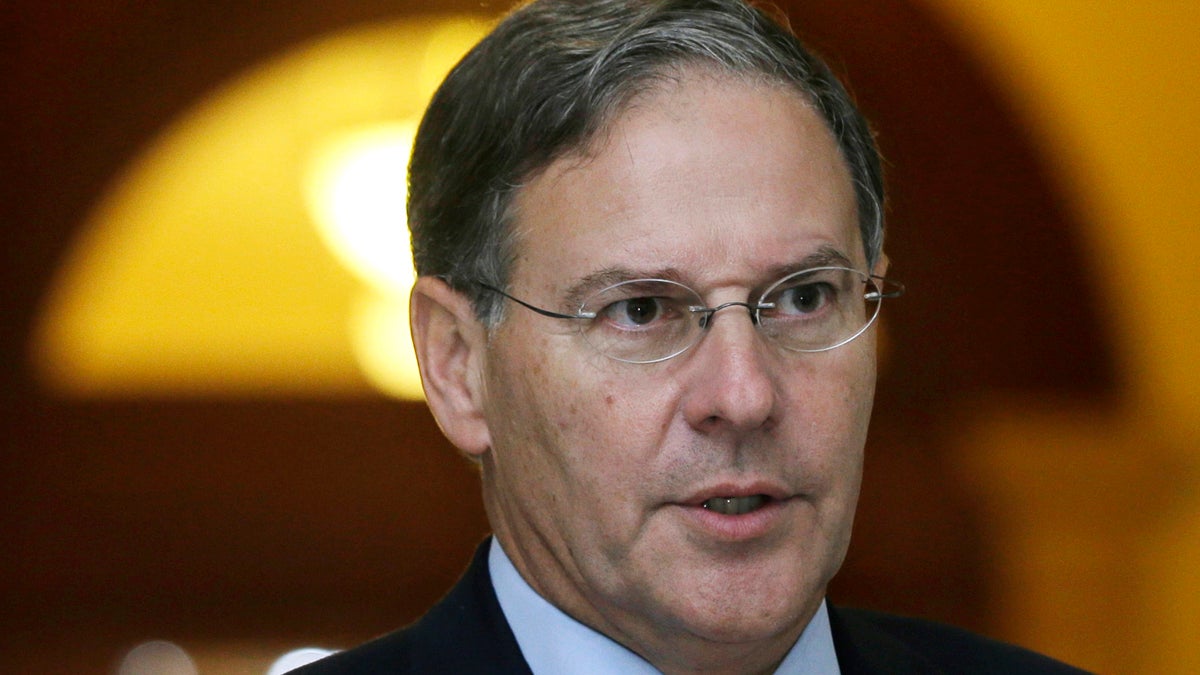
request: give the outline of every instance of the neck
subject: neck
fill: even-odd
[[[727,674],[750,675],[774,673],[791,649],[820,606],[820,597],[804,614],[802,619],[775,634],[750,640],[737,639],[741,636],[704,636],[668,621],[623,622],[618,619],[628,613],[601,611],[595,603],[588,603],[574,588],[565,589],[546,584],[555,576],[537,574],[538,566],[547,562],[530,559],[529,552],[512,541],[502,525],[494,528],[494,535],[522,580],[539,596],[573,619],[633,652],[666,675],[722,675]]]
[[[812,617],[811,613],[797,626],[770,637],[747,642],[721,642],[690,634],[657,634],[642,642],[643,647],[620,640],[629,648],[635,651],[666,675],[768,675],[776,671]]]

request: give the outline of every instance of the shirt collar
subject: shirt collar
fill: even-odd
[[[535,675],[596,675],[600,674],[657,675],[659,671],[641,657],[604,635],[570,617],[542,597],[523,579],[497,541],[493,537],[488,556],[489,571],[500,606],[515,636],[523,656]],[[776,675],[835,675],[839,672],[826,605],[823,601],[818,610],[776,671]]]

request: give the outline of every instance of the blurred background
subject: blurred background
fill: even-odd
[[[407,343],[403,168],[415,123],[441,75],[508,5],[466,0],[50,3],[13,0],[0,9],[5,155],[2,169],[5,291],[0,296],[3,410],[0,414],[0,670],[36,673],[264,673],[281,654],[300,647],[344,648],[411,621],[450,586],[487,530],[474,471],[442,438],[412,383]],[[780,0],[796,28],[843,75],[877,128],[891,188],[888,253],[910,293],[885,309],[883,367],[855,541],[832,593],[834,601],[951,621],[1107,673],[1200,673],[1200,315],[1196,305],[1200,158],[1200,4],[1175,0],[847,0],[825,3]]]

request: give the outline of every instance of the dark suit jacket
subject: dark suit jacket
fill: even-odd
[[[401,673],[475,673],[532,675],[494,593],[487,564],[488,541],[479,548],[471,565],[450,593],[415,624],[292,672],[298,675],[355,675]],[[836,653],[843,675],[878,674],[980,674],[1065,675],[1084,672],[1022,649],[977,636],[962,630],[934,623],[864,611],[840,609],[828,605]]]

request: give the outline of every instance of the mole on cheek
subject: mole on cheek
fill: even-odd
[[[611,394],[605,396],[605,403],[609,406],[611,407],[614,403],[614,398]]]

